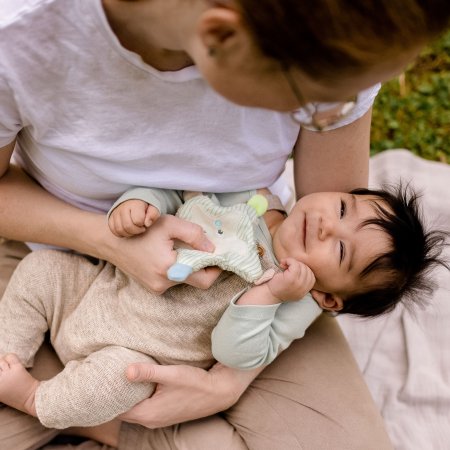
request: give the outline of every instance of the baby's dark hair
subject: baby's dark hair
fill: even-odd
[[[374,286],[369,283],[370,287],[364,292],[353,294],[345,299],[343,308],[339,313],[347,313],[367,317],[380,315],[392,311],[399,302],[403,302],[407,305],[417,303],[421,295],[426,294],[430,295],[436,286],[429,275],[434,266],[442,266],[450,270],[448,262],[441,258],[441,253],[447,244],[448,232],[437,230],[426,230],[421,211],[418,204],[418,194],[409,186],[400,184],[396,187],[392,187],[380,190],[360,189],[353,190],[351,194],[363,196],[374,196],[382,202],[375,202],[377,217],[365,221],[361,226],[375,226],[387,233],[391,242],[391,249],[387,252],[376,257],[360,274],[361,281],[367,280],[368,276],[377,273],[382,274],[382,282]]]

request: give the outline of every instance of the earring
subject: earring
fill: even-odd
[[[217,49],[216,48],[211,46],[212,47],[208,47],[208,55],[211,57],[215,57],[217,53]]]

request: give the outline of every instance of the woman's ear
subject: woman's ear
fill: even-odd
[[[201,16],[198,23],[198,34],[201,41],[208,51],[209,55],[226,55],[228,50],[230,50],[242,41],[246,32],[243,27],[241,18],[239,14],[236,10],[223,7],[214,7],[204,12]]]
[[[340,311],[343,307],[343,299],[339,296],[335,294],[327,293],[315,289],[311,289],[311,294],[314,299],[319,305],[322,309],[330,311],[336,311],[334,312]]]

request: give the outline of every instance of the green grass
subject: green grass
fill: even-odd
[[[423,158],[450,163],[450,30],[421,53],[415,64],[411,67],[400,77],[384,84],[374,104],[371,140],[371,153],[374,154],[390,148],[406,148]]]

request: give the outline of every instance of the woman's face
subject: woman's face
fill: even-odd
[[[198,64],[200,70],[207,81],[217,92],[232,102],[245,106],[258,107],[281,111],[292,111],[302,106],[288,81],[280,63],[274,61],[260,55],[253,55],[234,65],[221,64],[220,54],[211,57],[204,65]],[[290,77],[306,102],[329,102],[346,101],[359,92],[369,87],[392,78],[403,71],[407,64],[417,55],[419,48],[398,54],[394,59],[384,60],[377,66],[364,73],[341,77],[329,74],[326,81],[314,79],[298,69],[290,68]]]

